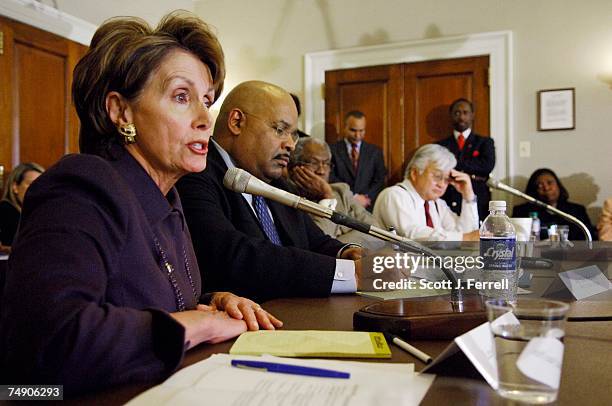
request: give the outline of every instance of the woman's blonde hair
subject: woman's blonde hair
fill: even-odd
[[[194,55],[210,69],[216,98],[221,94],[225,77],[224,55],[218,39],[209,26],[196,16],[184,11],[175,11],[163,17],[158,26],[153,30],[145,20],[134,17],[119,17],[108,20],[101,25],[94,35],[88,52],[75,67],[72,90],[73,101],[81,122],[79,144],[81,152],[107,156],[111,145],[115,143],[121,143],[121,139],[106,110],[106,97],[109,92],[116,91],[128,100],[137,100],[152,73],[157,70],[165,57],[173,50],[184,50]]]

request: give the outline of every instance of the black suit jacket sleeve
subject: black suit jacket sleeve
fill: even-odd
[[[384,159],[382,151],[380,148],[374,147],[376,148],[372,148],[373,161],[373,165],[372,167],[373,171],[370,184],[366,194],[371,198],[372,202],[374,202],[379,194],[385,186],[386,169],[384,165]]]
[[[226,190],[222,184],[222,176],[226,168],[213,160],[209,152],[209,167],[202,173],[187,175],[177,184],[203,279],[203,291],[229,291],[258,300],[292,296],[325,296],[330,294],[336,263],[335,255],[343,244],[323,234],[307,215],[296,210],[268,202],[283,243],[289,240],[292,246],[277,246],[266,239],[253,212],[241,194]]]

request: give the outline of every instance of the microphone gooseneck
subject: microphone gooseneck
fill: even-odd
[[[346,226],[385,241],[393,242],[406,252],[422,254],[432,257],[440,257],[436,252],[416,242],[383,229],[360,221],[351,217],[332,210],[319,204],[277,188],[266,183],[240,168],[229,168],[224,177],[223,184],[228,189],[240,193],[246,193],[261,196],[277,202],[309,213],[321,217],[326,218],[337,224]],[[457,279],[453,271],[442,265],[442,270],[447,278],[451,281],[451,301],[453,305],[461,308],[463,303],[462,290],[458,286]]]
[[[579,226],[583,232],[588,242],[592,244],[592,236],[587,226],[577,218],[554,207],[522,192],[490,177],[487,183],[488,186],[496,189],[501,190],[522,198],[532,203],[556,214]]]

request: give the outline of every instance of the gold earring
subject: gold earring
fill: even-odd
[[[118,127],[118,131],[124,138],[124,143],[127,144],[131,144],[136,143],[136,139],[137,133],[135,125],[133,123],[129,123],[127,124],[123,124]]]

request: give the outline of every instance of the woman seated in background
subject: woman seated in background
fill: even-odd
[[[569,195],[566,189],[561,183],[558,177],[552,170],[546,168],[542,168],[535,171],[531,176],[528,181],[525,193],[566,213],[575,217],[585,224],[591,233],[594,241],[597,237],[596,231],[591,222],[584,206],[574,203],[568,201]],[[539,218],[541,222],[541,238],[544,239],[548,238],[548,226],[553,225],[569,225],[569,240],[585,240],[584,234],[581,228],[573,223],[532,203],[525,203],[514,207],[513,213],[513,217],[529,217],[531,212],[537,212]]]
[[[183,175],[204,170],[212,122],[209,109],[221,92],[225,75],[224,58],[219,42],[204,22],[188,14],[170,13],[152,30],[145,21],[137,18],[110,19],[97,29],[87,53],[74,69],[73,100],[81,122],[79,141],[82,154],[66,156],[42,175],[30,189],[23,208],[20,230],[10,257],[2,305],[0,332],[0,381],[18,384],[62,384],[69,394],[127,382],[160,381],[180,366],[185,350],[204,342],[216,343],[236,336],[247,330],[279,328],[283,324],[252,301],[224,292],[202,296],[200,275],[179,197],[173,185]]]
[[[7,247],[12,245],[19,223],[25,192],[33,181],[44,171],[43,167],[35,163],[22,163],[15,167],[9,175],[6,184],[0,203],[0,245]]]

